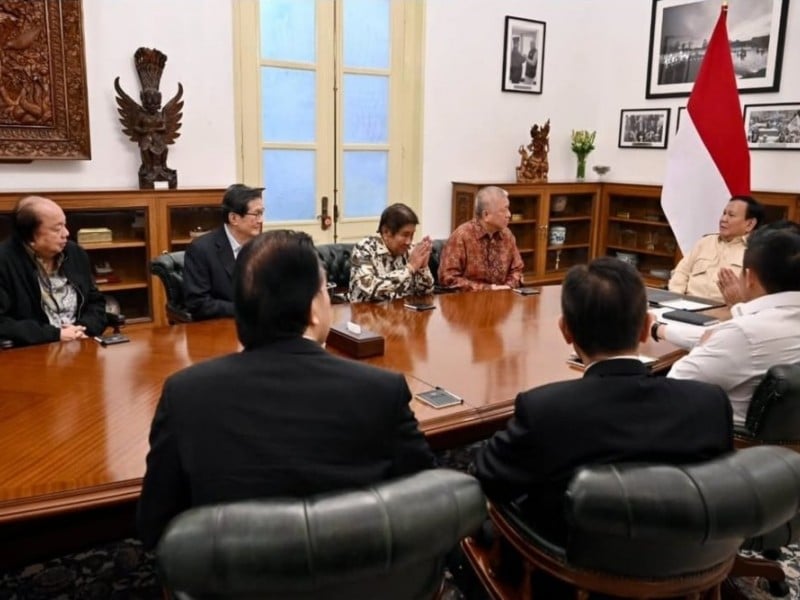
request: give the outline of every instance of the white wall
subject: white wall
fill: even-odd
[[[168,56],[160,87],[164,103],[174,96],[179,80],[184,86],[184,104],[181,135],[169,151],[168,165],[178,171],[179,187],[224,187],[236,179],[236,160],[234,126],[232,16],[229,0],[83,0],[84,33],[88,88],[92,157],[90,161],[38,161],[28,164],[0,164],[0,184],[4,190],[138,189],[138,146],[125,137],[118,122],[113,81],[119,75],[122,89],[138,100],[140,86],[133,62],[133,55],[138,46],[155,47]]]
[[[671,108],[670,139],[674,133],[678,106],[685,106],[686,98],[645,100],[645,91],[651,10],[651,2],[624,0],[571,0],[567,2],[551,0],[428,0],[426,40],[423,212],[424,230],[437,238],[448,234],[450,225],[450,181],[514,182],[518,146],[528,142],[530,125],[551,119],[549,181],[568,181],[574,177],[576,159],[568,147],[571,129],[597,130],[597,149],[590,155],[587,163],[611,165],[610,181],[662,184],[667,152],[663,150],[617,148],[620,108]],[[546,32],[543,95],[500,92],[504,16],[508,15],[546,21]],[[790,2],[779,93],[741,95],[742,103],[800,102],[800,2]],[[800,191],[800,155],[796,152],[756,151],[750,153],[753,189]]]
[[[528,143],[530,125],[551,119],[550,181],[570,180],[574,176],[575,158],[568,147],[571,129],[597,129],[597,149],[589,156],[589,164],[611,164],[610,180],[661,184],[666,151],[617,149],[620,108],[672,107],[671,137],[678,106],[685,105],[686,98],[644,100],[651,3],[644,0],[569,0],[427,0],[424,126],[423,220],[425,232],[441,238],[450,231],[450,181],[513,181],[519,144]],[[124,138],[117,120],[112,80],[119,74],[123,88],[136,97],[140,88],[133,64],[133,52],[140,46],[156,47],[169,56],[161,84],[165,101],[172,97],[180,80],[186,88],[182,135],[170,151],[169,164],[179,172],[179,187],[224,187],[237,178],[233,87],[232,0],[83,0],[92,149],[92,161],[39,161],[29,164],[0,164],[0,184],[4,190],[89,189],[136,189],[139,160],[136,144]],[[543,95],[501,92],[504,17],[508,15],[546,21]],[[800,102],[800,1],[790,1],[780,93],[742,95],[742,103]],[[755,189],[800,191],[800,153],[756,151],[752,152],[752,182]]]

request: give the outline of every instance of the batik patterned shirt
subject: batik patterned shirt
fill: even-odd
[[[413,274],[408,267],[408,253],[394,257],[379,236],[371,236],[356,244],[351,255],[350,294],[351,302],[377,301],[390,300],[415,295],[423,295],[432,293],[434,284],[433,275],[427,265]]]
[[[491,234],[478,220],[474,219],[461,225],[452,233],[443,250],[439,271],[440,284],[444,286],[453,286],[469,290],[487,289],[494,285],[507,285],[513,288],[519,287],[522,278],[523,264],[514,236],[508,228]]]

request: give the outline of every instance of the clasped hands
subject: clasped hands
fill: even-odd
[[[721,267],[718,273],[717,285],[727,305],[730,306],[744,301],[745,299],[741,278],[730,268],[726,267]]]
[[[425,236],[418,244],[413,247],[409,254],[408,264],[412,272],[416,272],[422,269],[428,265],[429,260],[432,247],[432,242],[429,236]]]
[[[85,332],[85,326],[72,324],[65,324],[61,326],[60,335],[60,341],[71,341],[79,339],[85,339],[88,337]]]

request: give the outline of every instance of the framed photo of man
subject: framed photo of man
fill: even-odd
[[[670,111],[669,107],[661,109],[621,109],[618,148],[642,148],[665,149],[667,145]]]
[[[505,25],[502,84],[502,91],[542,94],[542,88],[546,26],[545,22],[509,16],[505,16]]]
[[[749,149],[782,150],[800,150],[800,102],[792,103],[760,104],[744,105],[744,121]]]
[[[703,0],[653,0],[652,9],[646,91],[646,98],[689,96],[704,56],[707,45],[720,14],[720,3]],[[730,2],[726,22],[734,69],[739,93],[770,92],[779,91],[782,59],[789,0],[748,0]]]

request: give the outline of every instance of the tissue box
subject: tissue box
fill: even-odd
[[[77,240],[79,244],[86,244],[110,242],[112,241],[112,231],[108,228],[83,228],[78,230],[77,235]]]
[[[384,354],[385,342],[384,337],[374,332],[363,330],[360,334],[356,334],[348,330],[345,324],[331,326],[326,342],[327,345],[355,358],[366,358],[374,356],[379,356]]]

